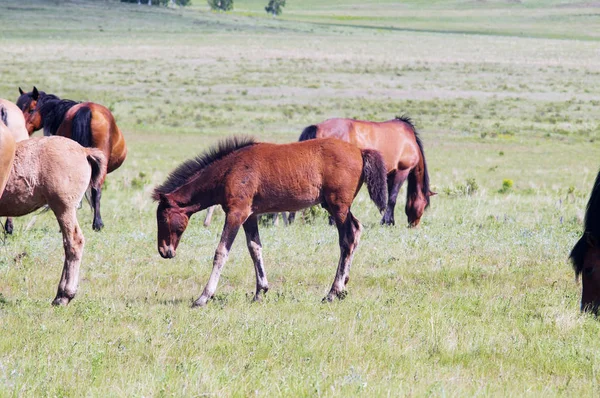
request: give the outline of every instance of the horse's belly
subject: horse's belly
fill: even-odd
[[[313,187],[301,187],[304,189],[294,189],[294,187],[286,187],[285,189],[277,190],[270,190],[260,193],[255,196],[252,205],[253,213],[283,212],[281,211],[297,211],[311,206],[321,202],[321,194],[320,189]]]

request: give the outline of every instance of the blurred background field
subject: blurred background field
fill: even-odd
[[[600,4],[593,2],[545,1],[290,1],[277,19],[264,13],[265,0],[236,1],[232,12],[216,13],[197,0],[190,7],[171,9],[107,1],[71,1],[5,0],[0,6],[0,97],[16,101],[19,86],[29,91],[32,86],[64,98],[98,102],[110,107],[127,139],[130,154],[122,167],[108,177],[102,202],[105,230],[94,234],[87,204],[78,213],[86,239],[79,294],[68,308],[50,308],[63,263],[61,236],[52,213],[17,218],[15,235],[4,237],[0,252],[0,395],[218,396],[461,395],[598,395],[599,324],[594,318],[579,313],[579,288],[566,257],[581,231],[585,205],[600,164]],[[396,227],[379,227],[379,214],[363,190],[352,209],[365,228],[351,271],[348,298],[329,305],[319,304],[333,278],[338,257],[337,234],[324,218],[261,229],[265,262],[271,288],[264,303],[250,304],[255,272],[240,233],[224,270],[216,299],[204,310],[192,310],[188,307],[206,283],[224,217],[218,211],[210,228],[203,228],[200,213],[193,218],[174,260],[161,260],[156,250],[155,206],[149,193],[176,165],[230,134],[249,134],[267,142],[295,142],[304,127],[331,117],[385,120],[404,114],[412,117],[424,142],[435,197],[418,230],[405,228],[404,189],[396,209]]]

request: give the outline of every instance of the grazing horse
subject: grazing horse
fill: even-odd
[[[0,125],[4,131],[3,146],[2,153],[1,166],[5,172],[0,171],[0,174],[4,173],[9,173],[14,155],[14,143],[28,139],[29,135],[27,131],[24,117],[22,111],[13,103],[5,99],[0,99]],[[4,227],[7,234],[12,234],[13,230],[13,223],[11,218],[8,218]],[[0,178],[0,197],[3,187],[3,183],[7,182],[8,174]],[[9,153],[9,147],[12,148],[12,157]],[[7,143],[9,139],[12,144]],[[8,138],[9,136],[13,139]]]
[[[94,148],[84,148],[75,142],[63,137],[44,137],[30,139],[18,143],[11,173],[3,194],[0,198],[0,216],[24,216],[46,205],[54,212],[62,232],[65,255],[64,266],[56,297],[53,302],[54,305],[66,305],[76,294],[78,283],[78,277],[84,244],[84,237],[77,221],[76,210],[88,187],[99,187],[102,174],[101,170],[106,167],[106,161],[102,152]]]
[[[254,263],[256,278],[256,292],[253,300],[260,300],[262,293],[269,289],[263,263],[257,218],[259,214],[301,209],[319,203],[325,207],[334,219],[339,233],[340,258],[336,275],[330,291],[324,300],[331,301],[336,297],[343,298],[353,254],[359,242],[362,226],[350,211],[351,204],[365,180],[371,198],[382,212],[385,206],[387,193],[385,164],[380,153],[371,149],[362,150],[350,144],[335,139],[315,140],[300,143],[284,144],[256,143],[252,138],[230,138],[204,154],[186,162],[173,171],[165,182],[154,190],[153,199],[157,201],[158,251],[163,258],[173,258],[182,235],[192,214],[217,204],[221,206],[226,214],[224,228],[214,257],[212,273],[202,295],[194,302],[193,306],[204,306],[215,293],[221,271],[240,226],[245,230],[248,249]]]
[[[584,231],[582,236],[575,245],[570,253],[570,257],[577,277],[581,276],[582,284],[582,288],[581,311],[589,311],[597,315],[600,304],[600,171],[596,178],[587,207],[584,225]]]
[[[412,228],[418,226],[423,213],[430,203],[430,197],[436,194],[430,190],[428,171],[422,143],[412,122],[408,117],[403,116],[386,122],[373,122],[339,118],[329,119],[319,124],[306,127],[300,136],[298,141],[303,141],[316,138],[337,138],[355,145],[362,149],[375,149],[380,151],[385,161],[387,170],[388,203],[380,224],[395,225],[394,212],[398,193],[404,181],[408,179],[407,199],[405,209],[409,224]],[[290,214],[290,221],[294,220],[295,214]]]
[[[108,108],[98,104],[90,102],[79,103],[69,100],[62,100],[56,96],[39,91],[34,87],[32,92],[25,93],[19,88],[20,96],[17,102],[18,107],[22,110],[25,116],[27,129],[30,135],[43,127],[45,136],[58,135],[73,139],[85,147],[92,147],[100,149],[107,160],[101,176],[101,184],[97,187],[91,189],[91,204],[94,210],[93,229],[99,231],[104,225],[101,218],[100,211],[101,188],[107,174],[120,167],[127,155],[127,150],[124,138],[115,121],[114,117]]]

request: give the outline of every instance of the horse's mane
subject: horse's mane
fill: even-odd
[[[66,99],[62,99],[52,94],[47,94],[43,92],[40,92],[37,108],[41,115],[43,120],[44,135],[54,135],[57,131],[65,116],[68,110],[79,103],[79,102]]]
[[[398,116],[394,119],[401,122],[407,124],[411,128],[413,132],[423,160],[424,173],[422,185],[422,192],[427,201],[426,208],[430,205],[430,184],[423,144],[420,138],[416,128],[412,121],[410,117],[406,115]]]
[[[579,276],[583,270],[584,259],[588,248],[588,237],[594,237],[597,241],[600,240],[600,171],[596,178],[589,200],[587,204],[584,225],[584,231],[583,235],[576,244],[570,253],[570,257],[577,276]]]
[[[167,194],[172,192],[187,182],[191,178],[211,164],[242,148],[257,144],[253,137],[245,136],[233,136],[220,141],[205,152],[192,159],[187,160],[170,173],[166,181],[161,185],[155,188],[152,196],[154,200],[159,200],[161,194]]]

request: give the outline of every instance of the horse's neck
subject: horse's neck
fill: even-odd
[[[222,171],[215,170],[209,166],[198,175],[190,180],[172,193],[171,198],[176,202],[179,207],[184,208],[190,213],[194,213],[220,203],[222,194],[218,181],[222,181]]]

